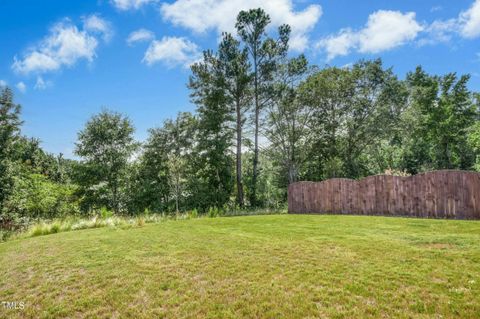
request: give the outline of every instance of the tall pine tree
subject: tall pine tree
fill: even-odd
[[[12,163],[12,157],[13,147],[20,130],[21,121],[19,117],[20,115],[21,106],[14,103],[12,90],[5,86],[0,93],[0,217],[1,215],[0,224],[5,224],[9,222],[7,214],[4,209],[5,203],[11,193],[13,185],[13,178],[11,169]]]
[[[221,207],[228,202],[233,188],[233,181],[232,170],[233,166],[231,152],[233,136],[231,125],[233,119],[226,92],[225,78],[217,56],[208,50],[204,54],[203,61],[196,63],[191,67],[192,71],[189,86],[192,91],[192,97],[197,106],[199,134],[197,144],[197,166],[198,200],[200,208],[205,209],[211,206]]]
[[[248,52],[251,64],[251,75],[253,79],[253,98],[254,152],[252,170],[252,181],[250,187],[249,195],[250,205],[255,206],[259,206],[257,195],[257,186],[259,171],[259,139],[262,111],[272,100],[273,94],[273,75],[279,60],[286,55],[288,48],[288,43],[290,35],[290,27],[287,25],[280,26],[278,30],[279,34],[279,38],[275,40],[267,36],[266,29],[271,20],[268,14],[262,8],[246,11],[242,11],[238,14],[236,26],[238,34],[242,40]]]
[[[250,90],[249,90],[251,79],[249,72],[250,65],[248,59],[248,54],[246,49],[240,49],[240,43],[230,33],[224,33],[223,38],[220,44],[218,53],[220,66],[224,77],[225,91],[227,95],[227,100],[229,104],[234,111],[235,123],[236,145],[236,189],[237,193],[236,198],[237,203],[240,207],[244,207],[244,190],[242,174],[242,151],[243,129],[245,121],[245,113],[247,112],[250,101]]]

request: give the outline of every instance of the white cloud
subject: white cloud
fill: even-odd
[[[415,19],[415,12],[404,13],[396,11],[377,11],[369,16],[366,28],[359,34],[359,51],[363,53],[376,53],[394,48],[416,38],[417,34],[424,29]]]
[[[50,54],[36,51],[32,51],[23,58],[24,59],[18,60],[15,56],[14,61],[13,68],[16,72],[21,73],[40,72],[38,73],[58,70],[60,67],[60,62]]]
[[[179,37],[163,37],[160,41],[156,40],[152,41],[145,54],[142,62],[146,63],[148,65],[152,65],[158,62],[162,62],[171,67],[181,65],[187,67],[200,58],[200,53],[197,45],[185,38]]]
[[[436,20],[425,29],[425,37],[419,41],[419,45],[430,44],[435,44],[441,42],[449,42],[454,35],[460,36],[467,39],[473,39],[480,36],[480,0],[475,0],[469,9],[460,13],[458,17],[445,20]]]
[[[300,51],[304,50],[308,44],[308,32],[314,27],[316,23],[322,15],[322,10],[321,6],[317,4],[309,6],[302,11],[294,11],[292,0],[272,0],[268,1],[260,0],[178,0],[172,3],[163,3],[161,7],[161,12],[165,20],[172,22],[175,25],[181,26],[196,32],[202,33],[211,30],[216,30],[219,34],[224,31],[233,32],[235,28],[236,17],[239,11],[262,7],[269,14],[272,21],[271,27],[277,27],[282,24],[289,24],[292,28],[291,40],[290,47],[295,50]]]
[[[156,0],[111,0],[111,2],[117,9],[125,11],[128,10],[136,10],[143,6],[144,5],[157,2]]]
[[[27,89],[27,87],[24,82],[21,81],[16,84],[16,88],[22,93],[25,93]]]
[[[416,21],[414,12],[403,13],[398,11],[391,11],[381,10],[371,14],[364,28],[357,31],[350,29],[344,29],[335,35],[328,36],[317,43],[317,47],[321,48],[326,51],[328,61],[338,56],[347,55],[353,50],[363,53],[377,53],[395,48],[415,39],[424,28]]]
[[[83,59],[91,62],[96,55],[96,49],[99,42],[95,34],[100,30],[92,33],[92,29],[95,24],[85,25],[83,30],[80,30],[67,19],[54,25],[50,30],[49,34],[36,45],[28,50],[20,59],[15,56],[12,67],[15,72],[23,74],[36,73],[44,73],[58,70],[63,66],[71,67],[78,61]]]
[[[38,76],[35,84],[34,87],[35,90],[43,90],[47,88],[52,85],[52,82],[50,81],[46,81],[40,76]]]
[[[461,27],[460,29],[460,33],[462,37],[469,38],[475,38],[480,36],[480,0],[476,0],[468,10],[461,13],[459,17],[459,22]]]
[[[421,47],[422,45],[435,44],[441,42],[446,43],[450,41],[454,32],[458,29],[458,23],[456,19],[451,19],[447,20],[436,20],[429,25],[425,27],[425,36],[417,42]]]
[[[357,44],[358,38],[356,34],[350,29],[342,29],[338,34],[333,36],[329,36],[321,40],[316,46],[324,49],[327,53],[327,60],[331,60],[337,56],[343,56],[348,55],[351,49]]]
[[[113,30],[110,22],[104,19],[97,15],[93,14],[83,18],[83,29],[88,32],[97,33],[102,35],[104,40],[107,42],[110,40],[113,35]]]
[[[8,83],[4,80],[0,80],[0,87],[4,87],[7,86]]]
[[[127,44],[130,46],[138,42],[144,42],[152,40],[155,37],[153,32],[149,30],[145,29],[142,28],[135,31],[131,32],[126,40]]]

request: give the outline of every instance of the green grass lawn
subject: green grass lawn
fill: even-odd
[[[290,215],[273,215],[172,221],[129,229],[91,229],[9,241],[0,244],[0,301],[25,302],[25,310],[10,310],[0,307],[0,318],[80,318],[89,317],[120,318],[197,318],[201,317],[214,318],[347,318],[370,317],[393,318],[480,318],[480,223],[473,221],[456,221],[350,216]]]

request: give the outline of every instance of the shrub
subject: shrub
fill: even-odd
[[[5,209],[12,215],[37,219],[47,219],[70,216],[79,213],[79,202],[75,195],[76,187],[72,185],[57,183],[50,180],[45,176],[40,174],[30,174],[23,172],[19,172],[15,177],[13,192],[7,201]]]
[[[100,215],[102,219],[106,219],[111,217],[113,216],[113,212],[109,210],[104,206],[102,206],[100,210]]]
[[[61,226],[60,222],[56,221],[58,222],[54,222],[50,227],[49,233],[57,233],[61,230]]]
[[[137,220],[137,226],[142,227],[145,225],[145,219],[142,217],[138,217]]]
[[[187,213],[188,218],[198,218],[198,213],[197,209],[194,209],[192,210]]]
[[[30,236],[34,237],[43,235],[45,234],[46,224],[42,222],[42,223],[37,224],[32,227],[30,231]]]
[[[15,232],[0,229],[0,242],[8,240],[14,233]]]
[[[385,175],[398,176],[407,177],[405,176],[410,176],[412,175],[403,170],[401,170],[389,168],[390,169],[386,169],[384,172]]]
[[[149,215],[145,215],[144,219],[146,223],[156,223],[166,219],[167,218],[163,215],[155,214],[151,214]]]
[[[218,217],[223,215],[223,211],[220,209],[216,207],[210,207],[207,213],[207,216],[211,218],[213,218]]]
[[[30,226],[26,232],[21,233],[17,233],[0,229],[0,241],[6,240],[13,235],[16,237],[33,237],[74,230],[79,230],[92,228],[109,227],[129,228],[134,227],[142,227],[147,223],[157,223],[169,220],[180,220],[200,217],[196,208],[184,214],[169,215],[152,213],[148,215],[140,216],[133,218],[128,218],[120,216],[105,217],[111,214],[107,209],[101,209],[98,215],[88,218],[69,217],[61,219],[56,219],[49,221],[41,221]],[[216,207],[210,207],[207,212],[207,216],[212,218],[222,216],[248,215],[267,214],[278,214],[279,210],[251,210],[227,212]],[[282,211],[279,213],[286,213],[286,211]]]

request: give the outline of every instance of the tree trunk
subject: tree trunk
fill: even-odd
[[[242,179],[242,128],[241,107],[240,102],[237,98],[236,107],[236,112],[237,118],[236,123],[237,139],[236,162],[236,173],[237,195],[237,203],[242,209],[244,205],[244,199]]]
[[[115,214],[118,214],[118,189],[116,181],[113,186],[113,200],[112,207]]]
[[[177,177],[176,188],[176,212],[178,215],[179,211],[179,192],[180,194],[179,189],[179,180]]]
[[[288,167],[288,183],[289,185],[296,182],[297,180],[297,172],[294,161],[293,163],[291,160]]]
[[[290,138],[290,146],[291,152],[289,161],[288,174],[288,183],[289,185],[297,181],[297,177],[298,173],[297,174],[296,159],[296,155],[295,157],[296,151],[295,145],[296,127],[296,123],[295,118],[293,118],[292,125],[292,132],[293,138]]]
[[[258,175],[259,150],[258,142],[259,128],[259,112],[260,114],[259,105],[258,78],[257,61],[257,53],[255,47],[254,52],[254,86],[255,106],[254,127],[255,125],[254,142],[254,148],[253,171],[252,181],[251,200],[251,206],[257,206],[257,196],[256,192]]]

